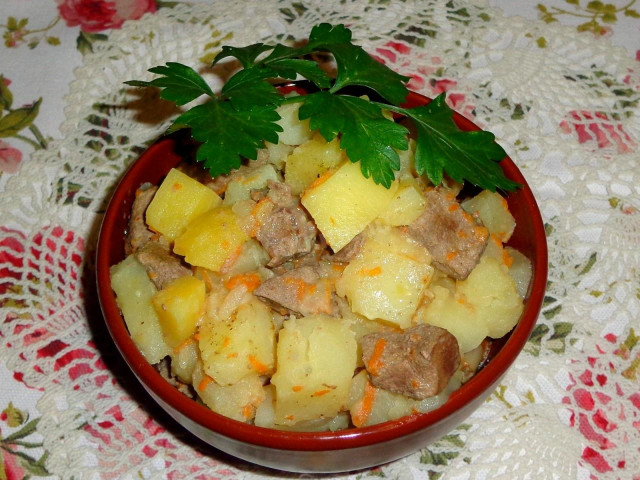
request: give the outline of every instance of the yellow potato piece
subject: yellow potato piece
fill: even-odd
[[[158,318],[151,302],[151,298],[158,290],[149,278],[146,269],[136,260],[134,255],[130,255],[126,259],[110,268],[111,286],[116,295],[116,301],[122,313],[132,339],[144,357],[152,364],[157,363],[170,353],[171,349],[165,341]]]
[[[311,419],[335,417],[339,411],[347,408],[351,380],[356,364],[356,355],[357,347],[353,332],[347,323],[341,319],[323,315],[316,315],[297,319],[293,317],[285,322],[279,333],[279,339],[277,347],[277,369],[271,380],[276,389],[275,424],[290,425]]]
[[[507,202],[499,193],[484,190],[474,197],[464,201],[461,205],[465,211],[478,216],[482,222],[488,229],[491,234],[495,235],[503,242],[507,242],[513,233],[515,226],[515,220],[509,211]]]
[[[185,232],[176,239],[174,245],[174,252],[185,257],[186,261],[191,265],[204,267],[215,272],[221,272],[230,267],[235,259],[241,252],[241,247],[250,237],[240,228],[237,217],[230,207],[223,206],[205,213],[190,223]]]
[[[370,178],[366,178],[361,174],[360,163],[347,162],[327,178],[322,177],[307,189],[301,199],[302,203],[313,218],[317,226],[334,252],[338,251],[366,227],[380,212],[385,210],[393,198],[398,187],[397,182],[393,182],[389,189],[377,184]]]
[[[340,148],[339,140],[336,138],[329,143],[317,132],[312,139],[297,147],[293,151],[286,159],[285,170],[285,182],[291,186],[291,190],[294,195],[300,194],[314,181],[328,170],[336,167],[346,159],[346,155]]]
[[[409,225],[422,214],[426,205],[426,201],[416,181],[410,180],[408,181],[402,181],[392,200],[387,207],[379,216],[382,221],[388,225],[395,226]]]
[[[428,286],[434,271],[428,250],[396,229],[380,228],[368,239],[359,255],[351,261],[336,284],[336,290],[339,296],[346,296],[354,312],[361,314],[372,320],[381,319],[403,328],[410,326],[412,317],[418,306],[423,290]]]
[[[165,338],[168,345],[175,348],[194,334],[199,320],[203,313],[205,297],[205,285],[203,281],[195,277],[187,275],[175,280],[152,297],[152,302]]]
[[[220,204],[222,200],[217,194],[204,185],[176,169],[172,169],[163,181],[146,211],[146,222],[154,230],[160,233],[170,240],[173,240],[181,234],[189,223],[197,217]]]

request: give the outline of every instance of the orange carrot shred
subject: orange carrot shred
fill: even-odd
[[[450,262],[455,258],[457,257],[459,252],[454,250],[449,252],[446,255],[446,259],[449,263]]]
[[[224,285],[228,290],[232,290],[235,287],[239,285],[244,285],[250,293],[251,292],[260,286],[261,282],[260,278],[257,274],[253,273],[247,273],[245,274],[240,274],[233,276],[226,281]]]
[[[323,183],[327,180],[332,176],[334,172],[333,170],[329,170],[323,174],[315,180],[307,187],[306,191],[309,191],[317,187]]]
[[[173,348],[173,352],[177,354],[178,353],[190,343],[191,343],[192,339],[191,337],[190,337],[177,346]]]
[[[319,397],[324,395],[330,392],[332,390],[328,389],[322,389],[324,390],[319,390],[313,393],[312,396],[315,397]]]
[[[378,375],[383,365],[381,358],[386,346],[386,340],[383,338],[379,338],[376,343],[372,354],[367,364],[367,370],[373,375]]]
[[[226,358],[228,359],[235,358],[239,355],[238,354],[237,352],[235,352],[227,354]]]
[[[197,341],[199,341],[201,337],[199,333],[197,333],[193,335],[193,338]]]
[[[296,385],[292,387],[292,391],[297,392],[301,391],[303,388],[303,386],[301,385]]]
[[[232,339],[228,336],[226,336],[223,341],[222,347],[224,348],[226,347],[230,344],[231,340]]]
[[[284,418],[287,420],[291,420],[290,421],[294,420],[294,415],[288,415]]]
[[[513,262],[513,257],[509,254],[508,250],[504,249],[503,252],[503,263],[509,268],[512,266]]]
[[[207,375],[206,374],[200,383],[199,382],[198,389],[200,391],[204,391],[208,385],[212,382],[213,382],[213,378]]]
[[[358,427],[364,426],[372,411],[374,400],[375,400],[376,390],[371,383],[367,382],[365,389],[364,394],[361,405],[357,411],[352,417],[352,421],[355,426]]]
[[[448,209],[449,212],[454,212],[460,208],[460,205],[457,203],[451,203]]]
[[[463,230],[459,230],[457,233],[458,237],[461,238],[466,238],[468,237],[467,233]]]
[[[264,374],[268,372],[268,367],[257,359],[254,355],[249,355],[248,357],[249,361],[254,369],[260,374]]]
[[[248,404],[243,407],[242,414],[245,419],[249,419],[252,416],[253,412],[253,406],[250,404]]]
[[[172,185],[172,190],[175,191],[180,191],[178,190],[182,189],[183,185],[177,182]]]

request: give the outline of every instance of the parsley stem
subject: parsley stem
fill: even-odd
[[[305,100],[305,96],[303,95],[294,95],[296,96],[285,97],[282,101],[280,105],[288,104],[293,103],[304,102]]]

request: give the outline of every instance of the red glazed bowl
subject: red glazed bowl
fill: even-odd
[[[523,187],[507,196],[508,205],[518,224],[509,245],[518,249],[532,261],[533,273],[522,316],[513,331],[495,345],[491,360],[473,378],[452,394],[446,403],[434,411],[410,416],[365,428],[356,428],[334,432],[304,433],[273,430],[242,423],[220,415],[184,395],[172,386],[146,361],[132,341],[116,303],[109,279],[109,267],[124,259],[124,237],[136,189],[145,182],[159,184],[168,171],[181,161],[181,141],[168,136],[152,145],[128,170],[116,189],[105,214],[99,237],[97,253],[97,279],[100,304],[109,330],[117,347],[135,375],[155,401],[185,428],[215,448],[247,461],[281,470],[301,472],[337,472],[355,470],[386,463],[417,451],[454,429],[490,395],[526,343],[534,327],[541,308],[547,279],[547,244],[541,216],[533,195],[524,178],[510,158],[504,158],[501,165],[507,177],[520,183]],[[457,114],[453,119],[462,130],[480,130],[472,122]],[[431,100],[412,92],[407,99],[408,106],[423,105]]]

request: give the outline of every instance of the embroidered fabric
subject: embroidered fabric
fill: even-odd
[[[524,352],[491,398],[453,433],[406,458],[372,471],[337,476],[343,479],[382,474],[398,478],[513,479],[626,478],[640,470],[640,415],[638,326],[640,317],[640,163],[638,158],[640,75],[623,50],[565,27],[505,16],[484,4],[438,0],[394,2],[337,0],[311,1],[270,0],[259,2],[216,2],[166,8],[123,26],[86,56],[67,97],[62,138],[34,155],[29,166],[10,179],[0,197],[0,250],[7,261],[0,266],[13,281],[1,289],[7,299],[1,332],[7,366],[29,386],[44,391],[37,408],[43,413],[37,429],[50,453],[46,468],[64,478],[110,478],[145,477],[190,478],[230,476],[249,479],[270,474],[257,467],[226,457],[187,435],[160,411],[127,372],[108,338],[95,296],[93,258],[102,214],[111,193],[127,166],[166,128],[177,111],[147,91],[127,88],[123,80],[153,78],[146,69],[172,60],[188,64],[204,72],[214,85],[221,85],[208,65],[221,44],[241,45],[305,38],[313,25],[320,22],[346,23],[366,50],[398,72],[412,77],[410,88],[431,97],[447,90],[450,105],[494,134],[525,175],[538,200],[547,227],[550,261],[548,292],[539,322]]]

